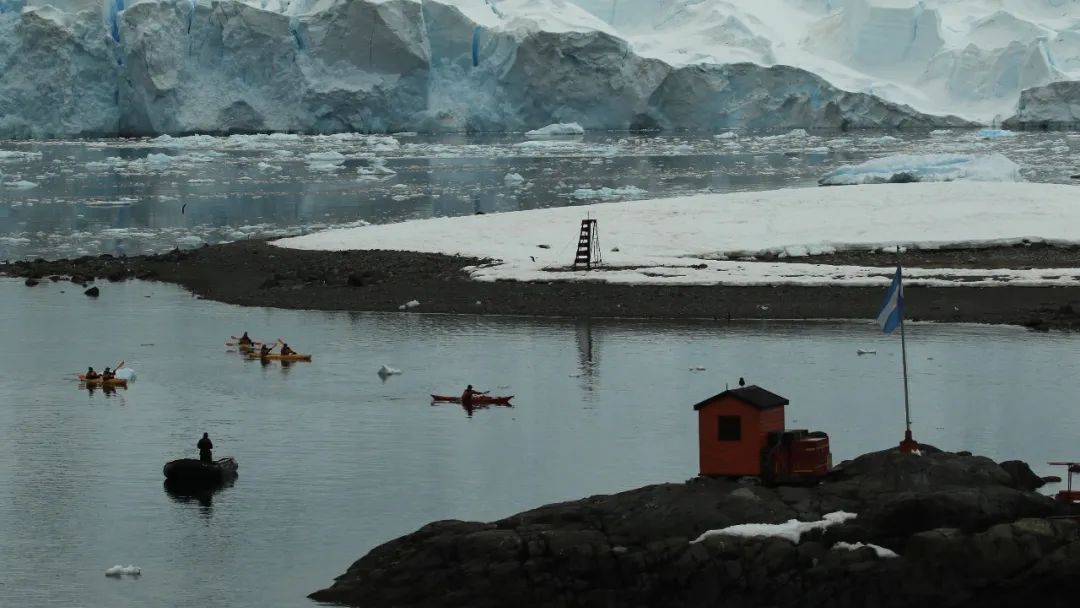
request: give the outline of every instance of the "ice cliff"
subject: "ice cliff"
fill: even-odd
[[[1005,125],[1011,128],[1075,128],[1080,126],[1080,81],[1063,81],[1027,90],[1022,93],[1017,114],[1006,121]]]
[[[753,3],[718,0],[581,0],[576,4],[561,0],[126,0],[0,0],[0,137],[61,137],[269,131],[517,131],[573,121],[588,129],[664,128],[681,129],[836,127],[860,128],[931,127],[965,124],[959,118],[928,116],[1014,101],[1021,89],[1063,79],[1080,69],[1080,33],[1071,14],[1059,15],[1050,0],[922,0],[757,0]],[[968,15],[962,35],[948,26],[959,12]],[[996,12],[972,9],[985,3],[1000,7]],[[954,102],[958,95],[974,98],[967,106]]]

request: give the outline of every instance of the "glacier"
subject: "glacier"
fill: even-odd
[[[1024,91],[1021,96],[1017,113],[1003,123],[1010,128],[1075,128],[1080,126],[1080,81],[1062,81]]]
[[[44,138],[295,132],[305,133],[526,131],[552,124],[578,123],[583,129],[659,129],[928,128],[968,126],[1013,114],[1021,91],[1080,76],[1080,20],[1075,9],[1050,0],[681,0],[171,0],[0,0],[0,138]]]

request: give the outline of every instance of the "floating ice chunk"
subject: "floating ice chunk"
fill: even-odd
[[[11,161],[34,160],[40,160],[42,156],[42,152],[28,152],[22,151],[0,150],[0,161]]]
[[[118,200],[90,201],[85,201],[81,204],[90,207],[109,208],[126,207],[132,206],[135,202],[139,202],[135,199],[123,198]]]
[[[399,369],[393,368],[383,364],[377,372],[380,377],[388,377],[392,375],[399,375],[403,372]]]
[[[977,131],[976,136],[982,139],[996,139],[1016,136],[1014,132],[1006,130],[991,128],[985,128]]]
[[[114,372],[117,379],[126,380],[130,381],[135,379],[136,375],[135,370],[129,367],[123,367],[118,369]]]
[[[872,349],[857,349],[857,355],[874,354],[876,354],[876,350]]]
[[[416,300],[411,300],[404,304],[399,306],[399,310],[404,310],[414,308],[419,306],[420,302]]]
[[[551,137],[566,136],[579,136],[584,134],[584,130],[582,126],[576,123],[560,123],[550,124],[539,129],[527,131],[524,135],[530,139],[542,139]]]
[[[612,188],[604,187],[597,189],[578,188],[572,194],[573,198],[581,200],[598,199],[607,199],[625,197],[638,197],[646,195],[647,191],[641,189],[633,186],[627,186],[620,188]]]
[[[714,139],[723,140],[729,140],[737,138],[737,134],[732,131],[721,133],[713,136]]]
[[[555,140],[535,140],[514,144],[515,147],[527,150],[535,151],[556,150],[575,147],[579,145],[578,141]]]
[[[860,143],[867,144],[889,144],[899,142],[900,140],[899,138],[892,136],[884,135],[886,136],[865,138],[859,139]]]
[[[260,162],[255,166],[263,171],[281,171],[281,167],[268,163],[264,162]]]
[[[6,182],[3,184],[6,188],[20,190],[32,189],[37,187],[39,185],[37,183],[24,180],[15,180],[17,181]]]
[[[785,539],[793,543],[798,543],[803,533],[813,530],[822,529],[856,518],[856,514],[840,511],[826,514],[822,520],[811,522],[803,522],[793,519],[781,524],[773,524],[753,523],[733,525],[725,528],[707,531],[694,540],[689,541],[693,544],[714,536],[761,537],[773,537]]]
[[[872,548],[879,558],[898,558],[898,554],[887,548],[872,544],[859,542],[851,543],[841,541],[834,544],[832,548],[835,550],[847,550],[852,551],[867,547]]]
[[[156,165],[170,165],[177,159],[174,156],[162,153],[150,153],[145,159],[148,163]]]
[[[504,177],[504,184],[508,187],[519,186],[525,183],[525,178],[518,173],[507,173]]]
[[[1014,182],[1024,181],[1020,174],[1020,166],[1004,156],[996,153],[987,155],[935,154],[920,155],[908,154],[893,155],[875,159],[856,165],[840,167],[828,173],[818,180],[820,185],[844,185],[964,180],[969,181]]]
[[[808,132],[804,129],[794,129],[784,134],[769,136],[764,136],[759,138],[759,141],[766,142],[795,139],[805,139],[809,137]]]
[[[105,572],[105,576],[118,577],[125,575],[136,576],[141,576],[141,568],[133,565],[124,566],[119,564],[109,568]]]
[[[333,161],[340,162],[344,161],[347,157],[339,152],[335,151],[324,151],[322,152],[315,152],[306,154],[305,159],[312,161]]]

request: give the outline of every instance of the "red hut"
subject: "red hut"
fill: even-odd
[[[831,462],[828,437],[825,433],[785,429],[785,406],[790,403],[787,399],[757,386],[747,386],[724,391],[695,405],[694,409],[698,411],[700,474],[710,476],[755,476],[777,481],[800,478],[816,478],[828,472]]]

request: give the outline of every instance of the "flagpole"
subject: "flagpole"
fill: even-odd
[[[902,364],[904,388],[905,422],[905,432],[904,437],[899,446],[900,453],[916,453],[919,445],[913,440],[911,429],[908,374],[906,351],[906,337],[905,333],[902,276],[902,265],[898,258],[898,277],[900,294],[899,305],[899,322],[901,333],[902,357]],[[899,259],[900,249],[899,245],[897,251]]]
[[[906,425],[906,436],[910,439],[911,428],[909,398],[908,375],[906,352],[906,344],[903,314],[903,310],[901,310],[900,323],[902,351],[902,361],[904,388],[905,419]]]

